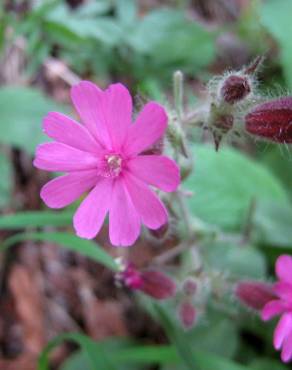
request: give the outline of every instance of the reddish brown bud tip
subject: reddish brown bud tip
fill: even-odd
[[[163,273],[159,271],[153,270],[147,270],[142,272],[142,276],[143,284],[141,290],[146,294],[156,299],[161,300],[173,297],[176,292],[176,285],[174,281],[170,277]]]
[[[272,285],[260,282],[252,281],[243,281],[238,283],[235,290],[235,295],[241,303],[250,308],[257,310],[261,310],[265,305],[267,303],[272,300],[277,299],[273,292]]]
[[[157,229],[150,229],[149,231],[152,236],[157,239],[161,239],[165,237],[169,229],[169,223],[167,222]]]
[[[292,97],[286,97],[284,98],[276,99],[256,106],[251,112],[246,115],[245,120],[245,127],[247,132],[254,135],[265,138],[278,143],[292,143]]]
[[[164,139],[163,137],[159,139],[158,139],[153,145],[143,152],[143,155],[161,155],[163,153],[164,147]]]
[[[188,301],[185,301],[181,303],[178,310],[179,319],[182,325],[186,330],[191,329],[194,325],[196,320],[197,314],[195,307]]]
[[[187,278],[183,283],[182,289],[185,295],[191,296],[195,294],[197,290],[197,285],[196,281],[192,278]]]
[[[243,76],[235,75],[231,75],[225,80],[221,89],[220,93],[224,101],[230,104],[234,104],[244,99],[251,91],[250,83],[247,77]]]

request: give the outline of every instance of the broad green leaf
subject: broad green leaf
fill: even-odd
[[[261,22],[274,37],[278,42],[280,46],[280,55],[281,61],[286,79],[290,88],[292,88],[292,72],[291,68],[292,52],[292,40],[291,36],[292,28],[291,20],[292,8],[292,0],[268,0],[263,3],[261,14]]]
[[[12,185],[11,176],[12,176],[10,163],[7,157],[1,153],[0,154],[0,170],[1,174],[0,191],[0,208],[8,204],[10,200],[11,194],[11,189]]]
[[[155,305],[155,309],[156,315],[159,321],[163,326],[169,338],[172,343],[176,348],[179,355],[181,359],[189,370],[194,370],[192,369],[201,370],[248,370],[249,368],[235,363],[220,356],[215,355],[211,353],[197,350],[195,342],[194,344],[190,343],[187,335],[181,330],[179,330],[175,327],[174,322],[168,315],[165,310],[161,306]]]
[[[7,229],[5,230],[16,229],[20,229],[30,227],[37,227],[54,226],[58,227],[71,225],[72,221],[73,213],[69,211],[62,211],[58,212],[50,211],[29,211],[25,212],[20,212],[13,214],[0,216],[0,230]]]
[[[292,247],[292,206],[288,201],[286,204],[269,201],[265,201],[258,204],[254,215],[253,222],[256,233],[257,238],[260,243],[271,246],[276,247]]]
[[[195,170],[185,183],[185,187],[195,193],[188,201],[191,212],[207,223],[217,225],[229,230],[238,230],[243,226],[246,221],[248,211],[253,200],[256,204],[259,200],[266,199],[276,200],[286,202],[288,198],[288,196],[280,181],[265,167],[237,151],[231,148],[223,148],[217,153],[213,147],[204,145],[195,145],[193,150],[195,161]]]
[[[136,51],[149,55],[160,64],[171,64],[175,63],[186,64],[192,67],[192,71],[196,70],[208,64],[212,61],[215,54],[214,41],[213,35],[202,28],[202,26],[192,21],[187,20],[183,13],[176,10],[166,9],[159,9],[151,12],[144,17],[137,25],[135,31],[129,35],[129,42]]]
[[[90,366],[89,368],[87,357],[86,354],[83,353],[83,351],[76,351],[67,359],[65,361],[61,366],[61,370],[90,370]]]
[[[226,272],[232,276],[239,278],[262,279],[266,277],[267,268],[265,259],[260,250],[248,245],[236,245],[225,242],[218,242],[203,246],[203,251],[206,263],[208,268]]]
[[[116,271],[118,270],[118,266],[113,257],[112,257],[104,250],[95,243],[91,241],[80,238],[72,234],[67,233],[63,232],[38,232],[34,233],[25,233],[17,234],[5,240],[2,245],[2,248],[5,249],[21,241],[26,240],[44,241],[49,242],[55,243],[65,248],[70,250],[81,254],[97,262],[102,264],[112,270]]]
[[[196,350],[200,350],[227,358],[232,358],[235,354],[238,348],[239,342],[238,330],[237,329],[234,322],[227,318],[217,312],[209,312],[207,322],[198,323],[194,329],[184,334],[191,347],[195,347]]]
[[[59,31],[66,32],[81,38],[93,38],[112,47],[117,44],[121,35],[121,30],[114,20],[108,17],[96,17],[94,13],[86,17],[81,13],[70,11],[66,5],[62,4],[46,15],[46,20],[51,29],[54,27],[58,27]]]
[[[48,356],[52,349],[58,346],[65,341],[72,341],[80,346],[85,356],[86,362],[88,369],[84,368],[82,370],[118,370],[118,367],[114,366],[113,361],[113,356],[105,352],[103,347],[99,346],[88,337],[84,335],[76,333],[72,333],[68,334],[64,334],[57,337],[48,344],[41,354],[39,358],[38,365],[38,370],[49,370],[49,360]]]
[[[282,364],[280,362],[273,359],[270,359],[262,358],[252,362],[250,365],[251,369],[258,370],[288,370],[289,368],[289,367]]]
[[[0,88],[0,127],[1,131],[0,142],[6,144],[27,150],[30,154],[34,152],[36,145],[45,140],[45,136],[42,132],[42,118],[50,111],[64,111],[64,107],[45,96],[38,90],[34,88],[16,86],[14,87],[4,87]]]

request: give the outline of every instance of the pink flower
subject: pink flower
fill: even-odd
[[[167,116],[164,109],[155,102],[149,102],[140,113],[134,123],[132,123],[132,99],[127,89],[122,84],[115,84],[103,91],[91,82],[83,81],[71,89],[72,101],[82,121],[83,125],[60,113],[52,112],[44,118],[43,127],[46,134],[55,141],[42,144],[37,148],[34,164],[37,168],[48,171],[59,171],[68,173],[47,183],[41,190],[41,198],[50,208],[63,208],[78,199],[83,193],[90,191],[75,213],[73,223],[78,236],[90,239],[97,235],[108,212],[109,214],[109,233],[111,244],[118,246],[128,246],[133,244],[139,236],[141,223],[151,229],[156,229],[168,221],[167,212],[163,204],[149,186],[154,186],[166,192],[175,191],[180,183],[179,170],[174,161],[162,155],[143,155],[143,152],[164,135],[167,125]]]
[[[123,270],[116,275],[117,281],[123,284],[129,288],[133,290],[138,290],[151,297],[158,300],[162,300],[170,298],[174,296],[176,292],[176,285],[174,281],[167,275],[160,271],[151,269],[140,271],[132,264],[127,264]]]
[[[277,315],[282,315],[274,332],[274,346],[276,350],[282,349],[281,358],[283,362],[289,362],[292,358],[292,257],[286,255],[282,255],[277,259],[276,266],[276,274],[279,280],[274,286],[274,292],[278,298],[273,300],[272,300],[266,304],[262,311],[262,319],[266,321]]]

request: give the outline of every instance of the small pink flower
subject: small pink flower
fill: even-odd
[[[176,285],[174,281],[168,276],[162,272],[157,270],[152,269],[139,271],[133,264],[128,264],[123,271],[119,272],[116,276],[117,280],[129,288],[133,290],[138,290],[149,296],[158,300],[162,300],[170,298],[174,296],[176,292]]]
[[[151,229],[157,229],[168,221],[167,212],[163,204],[149,186],[154,186],[166,192],[175,191],[180,183],[179,170],[174,161],[162,155],[140,155],[163,136],[167,126],[167,116],[164,109],[155,102],[149,102],[140,113],[134,123],[132,123],[132,99],[127,89],[122,84],[115,84],[103,91],[91,82],[83,81],[71,89],[71,98],[83,124],[82,125],[60,113],[50,112],[43,121],[44,132],[55,141],[42,144],[37,149],[34,164],[37,168],[48,171],[59,171],[68,173],[47,183],[41,190],[41,198],[50,208],[63,208],[78,199],[83,193],[90,191],[75,213],[73,223],[78,236],[90,239],[97,235],[108,212],[109,214],[109,233],[111,244],[118,246],[128,246],[133,244],[139,236],[141,223]]]
[[[277,297],[277,299],[272,300],[266,304],[262,311],[261,317],[264,321],[269,320],[277,315],[281,315],[280,321],[279,321],[274,333],[274,346],[276,350],[282,349],[281,358],[283,362],[289,362],[292,358],[292,257],[287,255],[282,255],[277,259],[276,266],[276,274],[279,280],[274,286],[274,292]]]

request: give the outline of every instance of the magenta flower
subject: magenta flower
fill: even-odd
[[[174,161],[162,155],[142,155],[144,151],[164,135],[167,125],[167,116],[163,107],[154,102],[149,102],[140,113],[134,123],[132,123],[132,99],[127,89],[122,84],[115,84],[103,91],[91,82],[83,81],[71,89],[71,98],[83,125],[60,113],[52,112],[45,117],[43,124],[44,132],[55,141],[38,145],[34,164],[37,168],[48,171],[59,171],[68,173],[47,183],[41,190],[41,198],[50,208],[63,208],[78,199],[83,193],[90,191],[75,213],[73,223],[78,236],[90,239],[97,235],[108,212],[109,214],[109,233],[111,244],[118,246],[128,246],[133,244],[139,236],[141,223],[151,229],[156,229],[168,221],[167,212],[163,204],[150,187],[154,186],[166,192],[175,191],[180,183],[179,170]]]
[[[274,286],[274,292],[277,297],[277,299],[272,300],[266,304],[262,311],[262,319],[266,321],[277,315],[282,315],[274,332],[274,346],[276,350],[282,349],[281,358],[283,362],[289,362],[292,358],[292,257],[286,255],[282,255],[277,259],[276,266],[276,274],[279,280]]]

